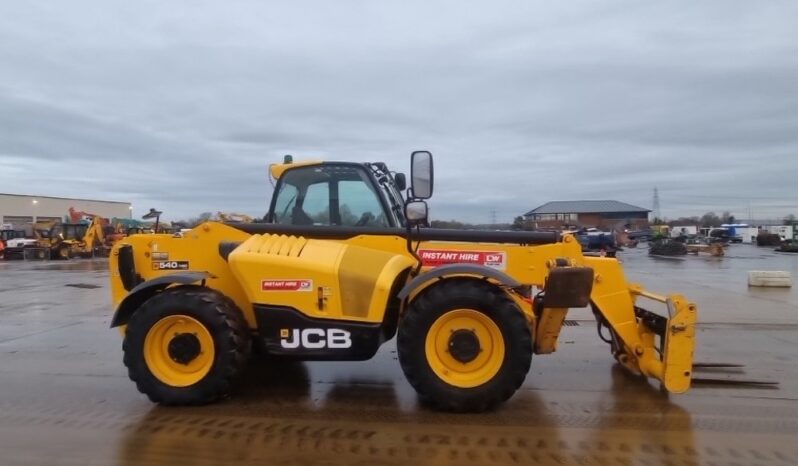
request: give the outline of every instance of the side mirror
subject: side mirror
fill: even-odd
[[[410,201],[405,204],[405,216],[408,226],[412,226],[426,224],[428,216],[428,207],[425,201]]]
[[[411,154],[411,189],[413,198],[420,199],[428,199],[432,196],[433,190],[433,179],[434,179],[432,154],[427,151],[416,151]]]
[[[401,192],[405,190],[407,186],[406,185],[406,177],[404,173],[396,173],[394,176],[394,180],[398,190]]]

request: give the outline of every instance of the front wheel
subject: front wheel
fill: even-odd
[[[424,401],[439,409],[454,411],[480,411],[491,408],[510,398],[523,382],[531,364],[532,339],[526,320],[517,305],[500,290],[490,284],[469,279],[449,279],[425,291],[410,304],[400,323],[397,342],[399,359],[405,375]]]
[[[250,352],[250,339],[248,327],[240,311],[231,300],[213,290],[189,286],[172,288],[158,294],[146,301],[133,315],[128,323],[123,345],[124,363],[128,368],[129,376],[136,384],[139,391],[145,394],[154,402],[170,405],[185,405],[209,403],[227,395],[234,381],[244,368]]]

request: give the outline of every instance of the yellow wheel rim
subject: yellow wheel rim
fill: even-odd
[[[155,377],[165,384],[176,387],[183,387],[192,385],[203,379],[208,373],[213,365],[215,354],[215,348],[212,336],[206,327],[197,320],[189,316],[183,315],[171,315],[161,319],[153,325],[145,337],[144,346],[144,358],[149,369]]]
[[[499,328],[493,320],[482,312],[470,309],[457,309],[445,313],[434,322],[426,336],[425,350],[428,363],[435,374],[447,384],[462,388],[477,387],[490,381],[499,371],[504,361],[505,349],[504,339]],[[467,332],[470,339],[476,338],[479,344],[478,353],[464,362],[462,355],[459,361],[452,353],[452,343],[454,334]]]

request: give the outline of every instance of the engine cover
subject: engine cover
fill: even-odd
[[[254,235],[230,253],[228,260],[230,267],[253,305],[287,306],[313,318],[340,319],[376,323],[382,320],[394,281],[407,269],[414,265],[414,261],[406,256],[330,240],[311,240],[296,236],[274,235]]]

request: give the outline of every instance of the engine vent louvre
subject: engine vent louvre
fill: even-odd
[[[300,237],[283,235],[261,235],[254,243],[249,250],[253,252],[257,252],[263,254],[275,255],[291,257],[298,257],[307,243],[307,241],[304,237]]]

